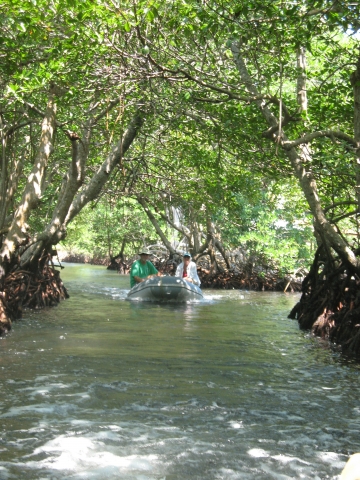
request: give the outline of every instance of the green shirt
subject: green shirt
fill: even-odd
[[[137,276],[141,278],[145,278],[149,275],[156,274],[158,273],[157,269],[154,266],[150,261],[147,261],[146,264],[142,264],[140,260],[136,260],[133,264],[131,268],[130,275],[130,283],[131,289],[136,283],[134,276]]]

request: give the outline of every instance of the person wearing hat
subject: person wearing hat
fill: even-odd
[[[144,249],[139,253],[140,259],[135,261],[132,265],[130,273],[130,284],[131,288],[137,284],[155,276],[161,276],[161,275],[151,262],[148,260],[150,256],[150,252]]]
[[[175,275],[177,277],[183,278],[185,280],[198,286],[200,286],[200,280],[197,273],[197,268],[195,262],[191,261],[191,257],[190,253],[186,252],[183,255],[183,259],[182,263],[178,265]]]

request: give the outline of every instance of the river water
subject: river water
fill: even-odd
[[[71,297],[57,307],[37,312],[26,312],[23,319],[14,324],[12,332],[0,340],[0,384],[1,388],[0,479],[119,479],[123,480],[244,479],[337,479],[350,453],[360,451],[360,404],[359,365],[346,360],[333,348],[299,330],[297,322],[286,318],[299,296],[291,294],[204,290],[204,302],[188,305],[134,304],[125,300],[130,278],[95,266],[66,264],[62,277]]]

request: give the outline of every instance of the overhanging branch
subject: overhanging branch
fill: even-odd
[[[317,138],[322,138],[326,137],[332,139],[336,139],[344,141],[356,149],[357,145],[355,139],[345,133],[340,131],[327,130],[319,131],[307,134],[295,140],[284,140],[282,143],[283,148],[286,150],[290,150],[290,149],[300,145],[309,143],[313,140]]]

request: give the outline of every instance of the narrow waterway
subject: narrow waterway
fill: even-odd
[[[300,331],[296,322],[286,318],[299,296],[288,294],[205,290],[204,302],[188,305],[134,304],[125,300],[130,279],[100,267],[68,264],[61,274],[71,297],[55,308],[37,312],[26,312],[23,319],[15,323],[11,333],[0,340],[0,391],[0,479],[117,479],[126,480],[249,479],[253,480],[284,479],[337,479],[350,453],[360,452],[360,366],[343,358],[325,343]]]

